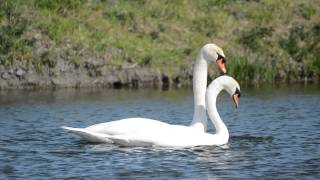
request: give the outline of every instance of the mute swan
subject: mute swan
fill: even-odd
[[[207,128],[207,118],[205,102],[205,94],[207,86],[207,71],[209,63],[215,61],[218,68],[221,72],[226,73],[225,62],[225,56],[223,51],[220,47],[215,44],[205,44],[201,49],[198,55],[194,66],[193,77],[194,106],[194,112],[193,119],[190,126],[200,132],[205,132]],[[140,118],[134,118],[135,122],[130,122],[126,119],[120,120],[116,125],[117,128],[111,128],[110,122],[97,124],[83,129],[81,130],[89,130],[93,133],[116,134],[123,134],[129,132],[135,132],[150,126],[157,126],[162,123],[154,120],[150,121],[141,120]],[[90,139],[89,137],[85,138],[86,134],[82,132],[82,137],[90,141],[100,142],[104,142],[106,139]],[[81,133],[80,127],[77,134]],[[72,128],[68,128],[69,130]],[[111,126],[114,127],[115,125]],[[67,129],[67,127],[64,128]]]
[[[190,126],[176,125],[172,125],[162,122],[150,119],[140,118],[132,118],[109,122],[104,124],[104,126],[94,125],[83,129],[79,128],[75,128],[63,127],[67,130],[70,131],[91,142],[109,142],[125,146],[155,146],[178,147],[185,147],[205,145],[223,145],[227,143],[229,138],[229,133],[227,128],[221,119],[216,108],[216,99],[218,95],[222,90],[226,90],[232,97],[237,109],[238,106],[238,99],[240,96],[240,86],[233,78],[226,75],[224,75],[215,79],[209,86],[206,93],[206,99],[207,111],[210,118],[216,129],[216,134],[212,134],[198,131],[194,128]],[[142,126],[137,130],[133,130],[131,126]],[[107,134],[100,132],[106,132],[106,129],[109,133]]]

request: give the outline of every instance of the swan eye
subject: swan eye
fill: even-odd
[[[234,94],[237,94],[238,96],[239,99],[241,95],[241,93],[240,91],[237,87],[236,89],[236,90]]]
[[[216,60],[222,59],[222,63],[226,63],[226,61],[224,57],[218,53],[217,52],[218,56]]]

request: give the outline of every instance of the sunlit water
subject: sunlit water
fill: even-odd
[[[221,147],[200,147],[180,149],[158,148],[128,148],[105,144],[89,144],[62,130],[61,126],[85,127],[94,124],[129,117],[144,117],[156,119],[171,123],[188,125],[191,121],[193,110],[193,98],[191,89],[166,91],[154,90],[69,90],[47,91],[0,91],[0,179],[65,179],[69,178],[82,179],[226,179],[320,179],[320,87],[315,85],[310,87],[296,86],[280,88],[276,87],[242,88],[242,95],[239,109],[235,110],[230,97],[223,93],[218,99],[218,108],[221,116],[227,125],[231,136],[228,145]],[[211,125],[210,132],[215,132]]]

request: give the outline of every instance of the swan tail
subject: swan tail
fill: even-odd
[[[81,128],[75,128],[64,126],[60,127],[63,129],[64,129],[69,132],[78,136],[84,140],[89,141],[87,142],[98,143],[113,143],[113,141],[109,138],[110,136],[106,134],[98,133],[86,130],[87,129]]]

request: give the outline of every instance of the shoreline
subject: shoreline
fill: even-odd
[[[55,67],[43,66],[40,72],[31,64],[31,65],[26,62],[19,62],[7,67],[0,65],[0,90],[25,89],[49,89],[72,88],[97,88],[120,89],[127,88],[131,89],[146,88],[164,89],[186,87],[192,87],[192,66],[179,72],[173,73],[162,72],[161,70],[148,67],[143,67],[136,65],[119,68],[111,66],[95,64],[87,62],[82,65],[76,65],[64,60],[57,60]],[[290,79],[271,82],[248,81],[244,81],[235,77],[240,83],[246,86],[260,86],[260,84],[288,84],[319,84],[319,79],[315,78],[301,78],[290,81]],[[213,77],[217,77],[220,75],[211,73],[207,76],[210,83]]]
[[[166,88],[172,86],[177,87],[186,86],[190,86],[192,81],[192,69],[173,74],[150,68],[137,66],[119,68],[105,65],[99,65],[87,62],[82,65],[76,65],[63,60],[57,60],[57,63],[54,67],[44,66],[38,71],[33,65],[26,62],[19,62],[13,65],[7,67],[0,65],[0,90],[11,89],[45,89],[68,88],[82,88],[99,87],[119,89],[124,88],[157,87]]]

